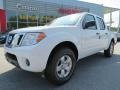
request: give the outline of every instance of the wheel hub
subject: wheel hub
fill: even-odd
[[[56,69],[57,74],[60,78],[64,78],[64,77],[68,76],[72,68],[72,60],[70,56],[66,55],[65,55],[61,57],[58,61]]]

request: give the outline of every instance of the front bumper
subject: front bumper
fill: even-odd
[[[19,66],[17,59],[15,55],[9,53],[5,53],[5,56],[8,62],[16,66],[16,67],[20,67]]]
[[[32,72],[43,72],[45,70],[47,63],[49,55],[50,54],[49,47],[45,46],[43,43],[42,45],[38,46],[40,45],[27,46],[21,47],[11,48],[5,47],[5,54],[10,54],[11,56],[5,55],[8,62],[9,62],[18,67],[19,67],[24,70]],[[15,56],[14,58],[10,57],[13,56],[11,55]],[[28,65],[28,60],[29,62],[30,65]]]

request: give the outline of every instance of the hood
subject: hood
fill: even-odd
[[[72,26],[37,26],[35,27],[31,27],[18,29],[12,31],[9,33],[21,33],[34,32],[44,32],[48,30],[55,30],[59,28],[59,29],[63,28],[74,27]]]
[[[10,32],[11,33],[19,33],[32,32],[41,32],[39,31],[44,30],[48,28],[47,26],[38,26],[34,27],[30,27],[17,29]]]

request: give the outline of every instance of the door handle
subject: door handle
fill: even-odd
[[[104,33],[107,35],[108,35],[108,33]]]
[[[96,33],[96,35],[100,35],[100,33]]]
[[[100,33],[97,33],[95,34],[99,36],[99,39],[101,39]]]

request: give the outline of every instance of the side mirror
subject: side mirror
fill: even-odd
[[[83,28],[85,29],[88,29],[90,27],[96,26],[96,25],[95,21],[91,21],[86,23],[85,24]]]

